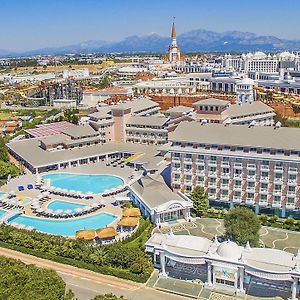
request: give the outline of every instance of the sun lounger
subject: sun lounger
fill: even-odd
[[[33,189],[33,185],[32,184],[28,184],[27,187],[29,190],[32,189]]]
[[[20,185],[22,186],[18,186],[18,191],[24,191],[24,186]]]

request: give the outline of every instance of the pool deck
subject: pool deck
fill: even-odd
[[[122,168],[118,167],[106,166],[106,162],[100,162],[90,165],[83,165],[76,167],[48,172],[39,175],[44,175],[52,173],[70,173],[79,174],[112,175],[121,177],[126,184],[129,180],[129,177],[133,174],[134,170],[128,167]],[[40,206],[45,209],[46,209],[49,203],[55,200],[59,200],[73,203],[86,205],[98,201],[104,201],[105,205],[106,206],[96,211],[76,218],[80,218],[94,215],[103,212],[112,214],[117,216],[117,219],[110,225],[116,226],[122,215],[122,210],[120,207],[112,205],[115,200],[113,196],[103,198],[101,195],[95,195],[93,200],[78,199],[62,196],[50,194],[49,199]],[[36,179],[36,175],[32,174],[25,174],[12,179],[9,183],[1,187],[0,191],[5,192],[14,191],[19,199],[23,200],[26,198],[36,198],[40,194],[40,190],[34,189],[30,190],[26,189],[28,184],[35,184]],[[24,206],[24,213],[28,216],[37,216],[32,211],[29,203]],[[23,185],[25,189],[24,191],[18,191],[18,186]],[[126,192],[122,193],[117,196],[126,196]],[[44,218],[43,216],[38,218]]]

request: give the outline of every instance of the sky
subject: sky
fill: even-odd
[[[300,9],[300,0],[0,0],[0,48],[12,51],[20,51],[51,47],[56,47],[74,44],[90,40],[118,41],[128,36],[149,34],[154,32],[163,36],[169,36],[172,17],[175,16],[177,34],[197,29],[205,29],[220,32],[231,30],[254,32],[260,35],[271,35],[288,39],[300,39],[299,13]]]

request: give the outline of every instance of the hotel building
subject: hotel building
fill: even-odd
[[[171,170],[171,180],[173,189],[189,194],[196,185],[203,186],[208,193],[211,204],[220,205],[231,208],[235,204],[244,204],[253,207],[257,213],[262,212],[276,213],[284,217],[290,215],[299,218],[300,194],[300,130],[295,128],[279,128],[278,123],[276,127],[264,126],[239,126],[215,124],[211,123],[203,125],[198,122],[182,122],[168,139],[171,143],[169,149],[172,161]]]

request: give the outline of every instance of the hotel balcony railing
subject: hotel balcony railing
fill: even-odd
[[[234,163],[234,168],[237,169],[242,169],[243,166],[242,163]]]
[[[184,162],[187,163],[192,163],[192,158],[184,158]]]
[[[249,205],[253,205],[254,203],[254,199],[252,198],[246,198],[246,199],[245,203]]]
[[[255,192],[255,187],[247,187],[246,190],[246,192],[253,193]]]
[[[242,174],[234,174],[234,178],[241,179],[242,178]]]
[[[205,170],[198,170],[197,168],[196,173],[198,175],[205,175]]]
[[[184,169],[184,174],[189,174],[189,175],[193,173],[192,169]]]
[[[261,170],[265,171],[269,171],[270,169],[268,165],[261,165]]]
[[[268,205],[268,201],[266,200],[259,200],[259,206],[263,206],[264,207]]]
[[[197,165],[204,165],[205,163],[205,161],[200,159],[197,159],[196,162]]]
[[[181,184],[181,179],[179,178],[173,178],[172,183],[175,184]]]
[[[288,173],[291,174],[297,174],[297,168],[291,168],[291,166],[288,170]]]
[[[241,197],[234,196],[233,198],[233,202],[238,203],[242,202],[242,201]]]
[[[247,170],[256,170],[256,165],[254,164],[248,164],[247,166]]]
[[[281,178],[276,178],[275,176],[274,181],[276,183],[282,183],[283,181],[283,179]]]
[[[281,196],[282,194],[282,190],[274,190],[273,193],[273,195],[277,196]]]
[[[256,176],[254,175],[248,175],[247,177],[247,181],[255,181],[256,180]]]
[[[211,170],[208,174],[208,177],[211,177],[216,178],[217,176],[217,172],[211,172]]]
[[[274,172],[277,173],[283,173],[283,168],[281,167],[275,167]]]
[[[286,203],[286,208],[291,210],[294,209],[295,209],[295,204],[293,203]]]
[[[216,166],[217,165],[217,161],[215,161],[209,160],[208,163],[209,166]]]
[[[221,173],[221,178],[227,179],[230,178],[230,173]]]
[[[261,188],[260,191],[261,194],[267,194],[268,192],[268,188]]]
[[[296,195],[296,191],[287,191],[287,196],[292,197],[294,197]]]
[[[237,186],[236,185],[232,188],[235,190],[239,190],[238,191],[242,190],[242,186],[241,185]]]
[[[180,157],[172,157],[172,161],[176,161],[174,162],[180,161]]]
[[[277,202],[279,201],[275,202],[273,200],[272,205],[272,207],[276,208],[280,208],[281,206],[281,202]]]
[[[178,173],[176,174],[181,173],[181,168],[172,168],[172,172],[174,173]]]
[[[288,180],[288,185],[295,186],[297,185],[297,181],[295,180]]]
[[[221,167],[229,167],[230,166],[229,162],[223,162],[222,160],[221,165]]]
[[[225,202],[229,201],[229,195],[221,195],[220,198],[221,201],[227,201]]]
[[[221,189],[226,190],[230,189],[229,188],[229,184],[221,184]]]
[[[260,182],[264,183],[265,182],[269,182],[269,177],[262,177],[261,179],[260,177]]]

